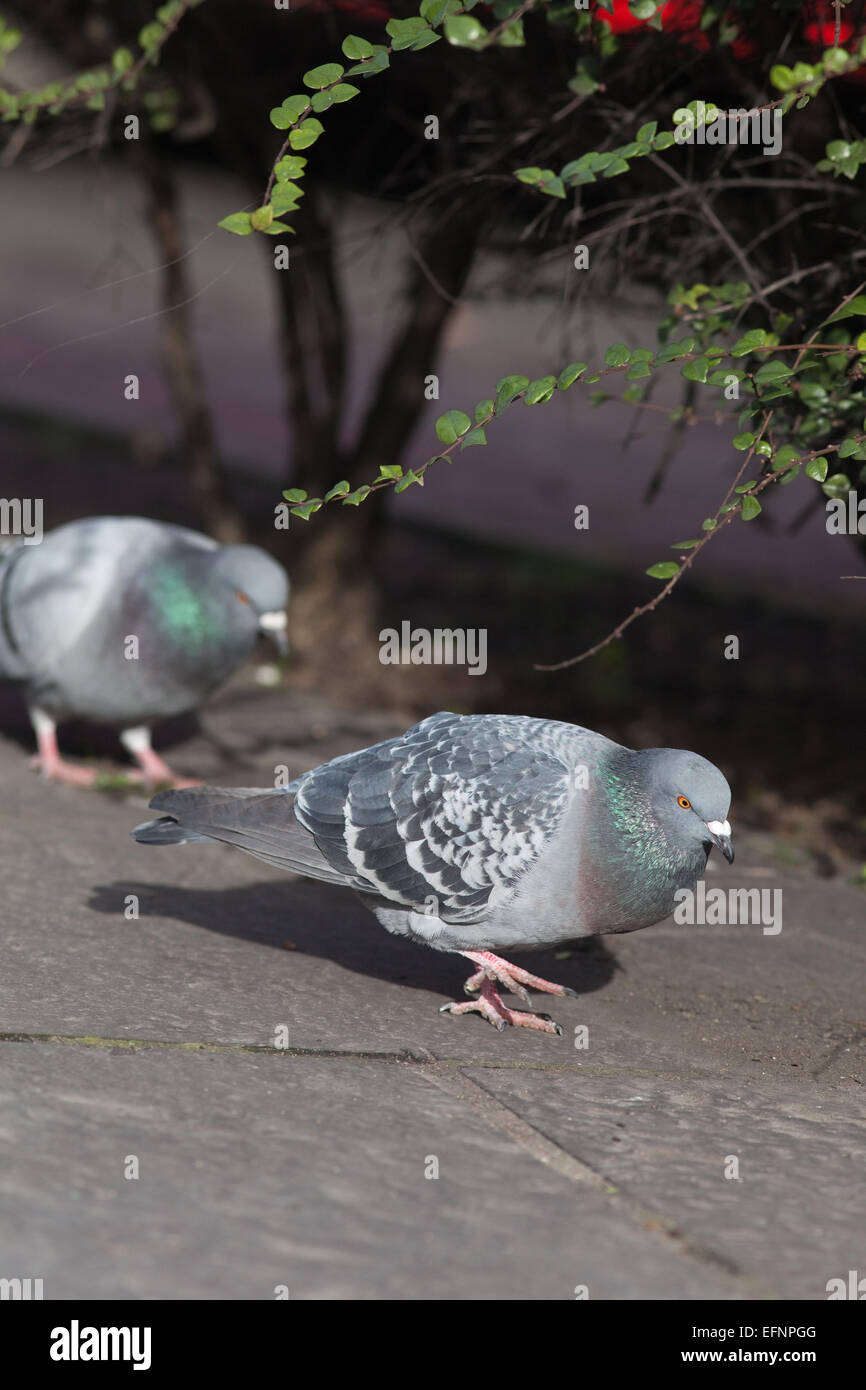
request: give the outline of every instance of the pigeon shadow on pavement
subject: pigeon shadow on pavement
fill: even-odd
[[[317,883],[289,880],[285,882],[248,884],[232,888],[205,889],[146,883],[114,883],[94,886],[88,907],[116,918],[118,901],[133,892],[139,899],[142,919],[173,919],[253,943],[327,959],[356,973],[450,997],[459,997],[471,966],[453,953],[440,952],[388,933],[347,890]],[[512,953],[520,964],[583,995],[606,986],[620,966],[600,938],[589,938],[542,951]]]

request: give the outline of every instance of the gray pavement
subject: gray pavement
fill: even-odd
[[[661,926],[525,957],[527,966],[577,988],[580,997],[551,1003],[564,1038],[512,1031],[500,1036],[479,1019],[440,1016],[439,1004],[462,995],[463,962],[389,937],[350,893],[288,877],[222,845],[148,851],[127,837],[145,812],[144,794],[49,787],[28,771],[23,743],[0,738],[5,817],[0,866],[0,1277],[43,1278],[45,1298],[266,1298],[285,1286],[293,1299],[571,1299],[584,1287],[591,1299],[824,1298],[827,1280],[866,1268],[863,1075],[866,890],[788,867],[784,850],[736,825],[737,864],[712,882],[783,889],[784,929],[771,937],[757,927]],[[293,772],[394,731],[400,722],[257,686],[248,670],[204,711],[205,728],[168,750],[178,770],[240,785],[271,784],[277,763]],[[574,1046],[578,1027],[588,1028],[588,1048]],[[138,919],[124,915],[131,896],[138,900]]]

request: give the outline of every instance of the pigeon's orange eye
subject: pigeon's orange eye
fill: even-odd
[[[677,797],[677,801],[679,806],[684,809],[691,809],[691,804],[689,800],[684,796],[681,795]]]
[[[249,597],[241,590],[236,590],[236,597],[243,603],[249,605],[250,601]]]

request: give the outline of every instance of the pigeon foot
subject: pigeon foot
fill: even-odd
[[[522,1027],[562,1036],[562,1028],[547,1015],[511,1010],[504,1004],[494,981],[485,974],[480,986],[479,998],[464,1002],[446,1004],[440,1008],[440,1013],[448,1013],[456,1015],[477,1012],[499,1031],[504,1031],[507,1026]]]
[[[476,994],[486,979],[495,981],[506,990],[517,995],[526,1003],[531,1002],[526,988],[563,997],[578,997],[575,990],[546,980],[508,962],[489,951],[463,951],[459,952],[481,968],[467,980],[464,986],[465,993]]]
[[[201,785],[197,781],[180,777],[173,770],[152,748],[150,729],[144,726],[122,730],[120,737],[121,743],[132,755],[139,765],[139,769],[128,774],[130,780],[146,783],[152,789],[165,786],[174,789],[180,789]]]
[[[81,786],[93,786],[98,776],[96,769],[75,765],[67,762],[55,753],[54,755],[39,753],[30,758],[30,766],[39,772],[47,780]]]

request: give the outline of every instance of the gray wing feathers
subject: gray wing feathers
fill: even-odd
[[[574,769],[586,740],[599,738],[574,726],[516,716],[461,716],[442,712],[419,723],[402,736],[333,760],[297,779],[287,791],[206,788],[160,793],[150,805],[175,817],[181,827],[235,845],[278,867],[357,889],[421,911],[435,898],[437,917],[452,924],[482,920],[495,897],[509,896],[525,873],[537,862],[562,821],[574,794]]]
[[[472,920],[484,914],[493,892],[509,893],[543,851],[571,800],[575,727],[520,717],[464,716],[441,713],[421,722],[399,738],[327,764],[302,778],[295,800],[295,816],[312,834],[326,859],[357,887],[421,910],[432,896],[437,899],[437,915],[449,922]]]

